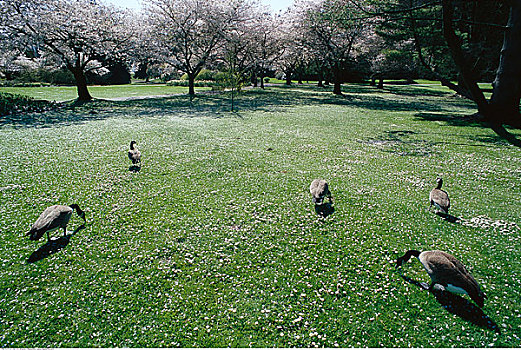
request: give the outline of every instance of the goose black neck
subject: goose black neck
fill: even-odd
[[[136,142],[135,141],[131,141],[130,145],[130,149],[133,150],[134,150],[134,145]]]
[[[407,261],[413,256],[418,258],[421,252],[417,250],[408,250],[404,256],[404,260]]]
[[[397,269],[399,267],[406,262],[411,258],[411,256],[419,257],[419,256],[421,252],[417,250],[408,250],[405,254],[405,255],[397,259],[396,265]]]
[[[81,216],[81,213],[83,213],[82,209],[80,208],[78,204],[71,204],[69,207],[75,210],[77,214]]]
[[[437,185],[436,189],[441,189],[442,185],[443,182],[441,178],[439,180],[438,178]]]

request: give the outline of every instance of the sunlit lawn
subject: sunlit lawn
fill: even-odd
[[[242,93],[232,114],[228,95],[201,95],[192,102],[185,96],[137,101],[99,101],[69,110],[5,118],[0,123],[0,345],[4,347],[458,347],[521,347],[521,251],[519,222],[521,215],[521,151],[496,137],[491,130],[457,117],[474,113],[473,105],[446,92],[407,86],[393,86],[381,91],[363,85],[348,85],[343,97],[333,97],[329,91],[307,87],[255,89]],[[433,295],[402,279],[393,264],[407,249],[441,249],[458,257],[478,280],[488,297],[482,312],[458,297],[454,300],[475,318],[474,323],[446,310]],[[36,255],[46,241],[31,242],[24,234],[46,206],[77,203],[86,211],[88,225],[67,240],[61,239],[60,251]],[[317,176],[329,180],[337,211],[323,220],[315,214],[307,186]],[[428,194],[440,174],[452,200],[451,214],[461,219],[453,224],[428,212]],[[144,158],[141,171],[131,173],[126,153],[131,140],[136,140]],[[403,269],[405,275],[419,281],[430,281],[421,264],[411,260]],[[70,235],[83,222],[75,215],[68,228]],[[498,325],[501,335],[489,328]]]
[[[102,99],[125,98],[164,95],[185,94],[189,91],[187,87],[171,86],[164,84],[130,84],[128,85],[92,86],[88,87],[89,91],[94,98]],[[6,92],[19,94],[28,96],[33,98],[59,102],[72,100],[77,98],[77,89],[73,86],[46,86],[42,87],[0,87],[0,92]],[[195,91],[202,91],[210,89],[199,87]]]

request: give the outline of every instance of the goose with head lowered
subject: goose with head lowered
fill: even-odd
[[[467,294],[479,307],[483,307],[486,296],[481,290],[479,285],[472,275],[469,273],[462,263],[453,256],[440,250],[425,251],[421,252],[417,250],[408,250],[403,257],[397,258],[396,268],[399,268],[413,256],[417,258],[423,266],[429,275],[432,281],[428,289],[432,291],[435,286],[444,290],[457,294]]]
[[[330,202],[332,202],[332,195],[329,189],[329,187],[327,181],[320,179],[316,179],[314,180],[313,180],[310,186],[310,190],[312,197],[313,202],[317,205],[322,205],[325,198],[328,197]]]
[[[450,207],[450,200],[447,192],[441,189],[443,182],[442,178],[438,177],[436,180],[437,184],[436,188],[432,189],[430,193],[429,198],[430,203],[429,210],[434,205],[438,212],[439,213],[444,215],[448,214],[448,211]]]
[[[132,162],[134,164],[140,163],[141,158],[141,154],[140,152],[135,145],[137,144],[136,141],[131,141],[130,146],[130,148],[128,152],[128,156],[129,158]]]
[[[49,232],[61,228],[64,230],[64,237],[66,234],[66,227],[71,217],[74,210],[86,223],[85,214],[77,204],[73,204],[69,206],[61,205],[54,205],[46,208],[37,220],[32,226],[30,230],[26,235],[30,236],[30,240],[38,240],[42,237],[44,233],[47,233],[48,240],[50,241]]]

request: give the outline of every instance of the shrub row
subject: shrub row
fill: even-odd
[[[0,81],[0,87],[34,87],[51,86],[51,84],[50,83],[38,82],[26,82],[18,80],[7,80],[3,81]]]
[[[215,81],[201,80],[197,80],[193,83],[195,87],[213,87],[222,85],[220,83]],[[167,83],[168,86],[180,86],[186,87],[190,86],[188,80],[172,80],[168,82]]]
[[[46,101],[42,100],[36,100],[32,98],[25,96],[16,94],[0,92],[0,116],[4,116],[14,114],[32,112],[42,112],[54,109],[60,105],[55,102]]]

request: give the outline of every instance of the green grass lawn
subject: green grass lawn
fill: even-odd
[[[188,87],[168,86],[165,84],[129,84],[127,85],[93,86],[88,87],[89,91],[94,98],[103,99],[126,98],[163,95],[184,94],[188,93]],[[45,86],[43,87],[1,87],[0,92],[5,92],[19,94],[38,99],[61,102],[72,100],[77,98],[77,89],[73,86]],[[200,87],[195,90],[200,91],[209,90],[209,88]]]
[[[381,90],[350,84],[341,98],[321,89],[300,87],[245,91],[237,101],[237,111],[231,114],[228,95],[201,95],[191,102],[186,96],[135,101],[98,101],[72,109],[0,119],[0,346],[5,347],[466,347],[521,347],[521,250],[520,237],[521,153],[488,129],[459,117],[473,113],[473,105],[448,93],[420,87],[394,86]],[[456,300],[472,317],[497,323],[501,334],[447,311],[433,295],[402,279],[393,264],[407,249],[441,249],[454,255],[468,267],[488,297],[482,312],[460,298]],[[87,227],[77,230],[83,221],[74,215],[68,228],[69,240],[56,240],[55,251],[45,251],[46,239],[34,242],[23,236],[47,205],[78,203],[87,214]],[[335,213],[324,219],[315,214],[308,188],[312,178],[327,178],[335,200]],[[428,194],[440,174],[452,201],[451,214],[462,220],[454,224],[428,212]],[[131,140],[136,140],[144,158],[140,172],[130,172],[127,150]],[[421,265],[414,258],[401,269],[414,280],[430,282]]]

